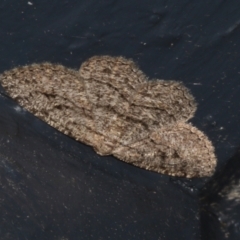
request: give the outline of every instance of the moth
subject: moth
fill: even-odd
[[[145,169],[168,175],[191,178],[196,177],[207,177],[212,175],[216,166],[216,158],[213,145],[206,135],[188,122],[194,115],[197,105],[189,90],[181,82],[165,80],[149,80],[133,61],[122,57],[100,56],[95,56],[82,63],[79,71],[67,68],[61,65],[48,63],[35,64],[19,67],[3,72],[0,76],[0,82],[8,94],[20,105],[53,127],[76,140],[92,146],[99,155],[112,155],[126,162]]]

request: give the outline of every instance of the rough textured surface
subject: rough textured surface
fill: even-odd
[[[211,176],[214,171],[216,163],[213,145],[204,134],[191,125],[185,122],[192,117],[196,109],[196,105],[194,99],[187,89],[181,83],[174,81],[157,80],[151,81],[139,70],[133,62],[122,57],[115,57],[104,56],[100,57],[94,57],[83,63],[79,72],[61,66],[48,63],[36,64],[17,68],[3,73],[0,78],[1,83],[11,97],[15,99],[18,103],[43,120],[60,131],[80,141],[92,146],[101,155],[113,155],[127,162],[146,169],[174,176],[195,177]]]

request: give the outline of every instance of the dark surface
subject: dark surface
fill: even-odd
[[[198,200],[170,182],[169,177],[156,174],[137,168],[110,157],[99,157],[92,148],[79,143],[58,132],[29,113],[19,108],[9,99],[1,98],[1,122],[0,126],[1,144],[1,212],[1,239],[8,239],[72,239],[165,239],[178,239],[180,234],[185,239],[189,238],[194,239],[199,232]],[[193,226],[186,231],[185,226]],[[175,231],[171,231],[174,225]]]
[[[186,239],[240,239],[238,223],[240,219],[238,200],[229,203],[225,196],[219,197],[224,187],[233,185],[229,179],[239,179],[234,170],[239,168],[230,162],[240,145],[239,111],[240,107],[239,59],[240,53],[240,3],[236,1],[189,1],[185,0],[159,1],[92,1],[88,0],[54,1],[17,1],[9,0],[0,2],[0,72],[21,65],[46,61],[57,63],[73,68],[78,68],[83,61],[94,55],[108,54],[114,56],[121,55],[135,60],[143,71],[151,78],[173,79],[183,81],[186,86],[190,88],[198,103],[198,110],[191,122],[208,135],[216,149],[218,164],[216,176],[211,179],[194,179],[174,178],[146,171],[124,163],[112,157],[100,157],[91,148],[60,133],[21,108],[2,93],[0,97],[0,235],[0,239]],[[228,174],[228,166],[233,170]],[[234,211],[234,219],[230,217]],[[204,190],[200,190],[207,183]],[[226,227],[222,229],[222,222]]]
[[[212,179],[208,183],[204,188],[201,193],[201,223],[202,235],[203,239],[216,239],[220,240],[225,239],[239,239],[240,225],[240,148],[235,155],[229,160],[223,172],[219,173]]]

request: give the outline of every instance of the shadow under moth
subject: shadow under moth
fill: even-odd
[[[161,80],[149,80],[133,61],[120,57],[96,56],[89,59],[82,64],[79,71],[73,70],[57,64],[46,63],[29,65],[15,68],[0,74],[0,82],[8,94],[26,109],[53,127],[77,140],[93,147],[99,155],[112,155],[123,161],[148,170],[170,175],[190,178],[195,177],[205,177],[213,175],[216,165],[216,159],[213,147],[207,136],[187,121],[194,116],[196,109],[196,103],[190,92],[181,82]]]

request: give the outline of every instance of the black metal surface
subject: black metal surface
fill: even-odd
[[[16,66],[45,61],[62,64],[72,68],[78,68],[83,61],[94,55],[121,55],[135,60],[143,71],[151,78],[173,79],[181,81],[190,88],[198,103],[198,110],[191,122],[209,136],[215,146],[218,159],[217,176],[212,178],[201,194],[200,205],[198,194],[209,179],[199,179],[189,180],[170,177],[142,170],[119,161],[112,157],[100,157],[91,148],[60,133],[21,108],[3,93],[0,96],[0,233],[0,239],[207,239],[240,239],[236,222],[240,221],[240,217],[236,212],[233,223],[226,217],[228,232],[221,229],[220,211],[225,212],[229,205],[221,205],[221,210],[211,207],[213,202],[220,202],[219,194],[221,188],[211,192],[212,186],[219,182],[218,174],[224,174],[224,166],[235,153],[239,145],[240,131],[238,124],[240,119],[239,82],[240,31],[239,27],[240,5],[237,1],[158,1],[85,1],[48,1],[44,0],[28,1],[17,1],[9,0],[0,2],[0,72]],[[222,187],[231,184],[227,181],[219,183]],[[239,208],[235,203],[233,210]],[[212,231],[206,236],[207,230]]]

